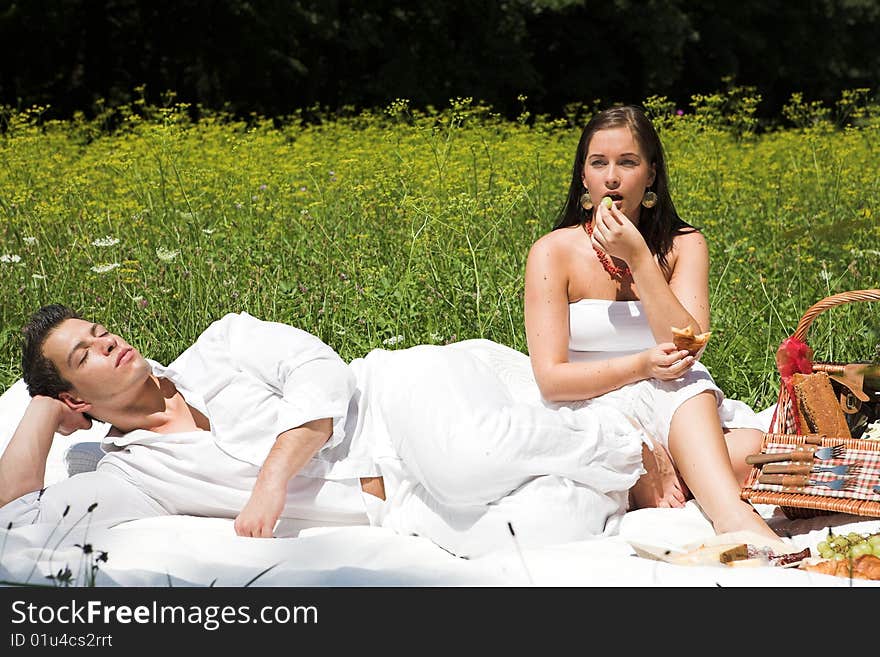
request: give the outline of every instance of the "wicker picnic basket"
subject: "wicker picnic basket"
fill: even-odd
[[[813,450],[825,446],[843,445],[845,451],[842,457],[821,461],[822,465],[856,465],[858,471],[850,490],[834,490],[820,486],[808,486],[804,488],[793,488],[759,483],[758,478],[762,474],[761,466],[753,466],[742,488],[741,497],[753,503],[778,505],[788,518],[804,518],[840,512],[864,516],[880,517],[880,496],[872,488],[880,483],[880,441],[840,436],[818,435],[798,432],[797,400],[792,398],[790,387],[781,382],[773,424],[763,436],[761,452],[766,453],[786,452],[792,450]],[[805,343],[808,330],[814,319],[825,310],[850,302],[880,300],[880,288],[846,292],[830,296],[811,306],[801,319],[792,338]],[[811,371],[839,374],[845,364],[813,362]],[[832,480],[834,475],[824,474],[811,475],[812,480]]]

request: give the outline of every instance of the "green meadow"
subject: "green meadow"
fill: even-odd
[[[18,331],[30,313],[44,303],[63,302],[123,334],[146,355],[166,363],[187,347],[212,320],[238,310],[294,325],[318,335],[348,360],[379,349],[484,337],[527,351],[523,323],[523,272],[529,245],[552,227],[567,190],[575,147],[591,108],[571,107],[560,117],[530,116],[526,98],[519,119],[504,119],[479,102],[458,98],[443,108],[414,109],[403,99],[379,110],[328,114],[315,109],[286,117],[238,119],[220,112],[196,111],[171,99],[161,107],[140,102],[62,121],[50,120],[45,107],[0,112],[0,392],[19,378]],[[645,99],[666,147],[674,201],[683,218],[705,231],[711,254],[712,339],[702,359],[726,394],[762,409],[775,400],[779,384],[773,355],[810,305],[836,292],[880,287],[880,114],[862,89],[847,93],[831,108],[793,97],[776,127],[757,124],[754,95],[736,88],[694,99],[681,116],[664,98]],[[813,324],[807,339],[820,361],[877,359],[877,306],[851,302],[824,312]]]

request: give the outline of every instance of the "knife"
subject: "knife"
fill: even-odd
[[[764,474],[758,477],[758,482],[764,484],[781,485],[785,487],[804,487],[809,485],[809,477],[801,475]]]
[[[812,472],[812,463],[802,462],[800,463],[795,463],[776,465],[772,464],[764,465],[761,471],[762,473],[767,475],[776,474],[802,475],[809,476]]]
[[[783,487],[801,489],[807,486],[816,487],[823,487],[835,491],[853,491],[858,488],[851,480],[845,477],[825,481],[815,480],[811,480],[808,476],[796,475],[762,475],[758,477],[758,482],[764,484],[769,484],[782,485]]]
[[[813,462],[814,457],[813,450],[797,450],[793,451],[768,454],[761,453],[748,455],[745,460],[747,464],[754,465],[758,465],[783,461]]]

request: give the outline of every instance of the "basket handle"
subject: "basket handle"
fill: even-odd
[[[807,310],[801,319],[793,335],[796,338],[804,342],[809,328],[815,318],[824,311],[836,306],[856,301],[876,301],[880,300],[880,289],[868,289],[864,290],[858,290],[840,293],[830,296],[816,303]]]

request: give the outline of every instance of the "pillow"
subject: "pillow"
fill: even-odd
[[[56,432],[47,459],[43,486],[48,486],[76,473],[94,469],[101,439],[108,433],[111,425],[103,422],[93,421],[91,428],[77,431],[66,437]],[[0,455],[5,450],[26,410],[31,398],[23,380],[19,379],[0,396]]]
[[[103,449],[100,440],[94,441],[79,442],[69,446],[64,450],[63,459],[66,469],[67,475],[70,476],[83,472],[87,472],[95,470],[98,462],[106,453]]]

